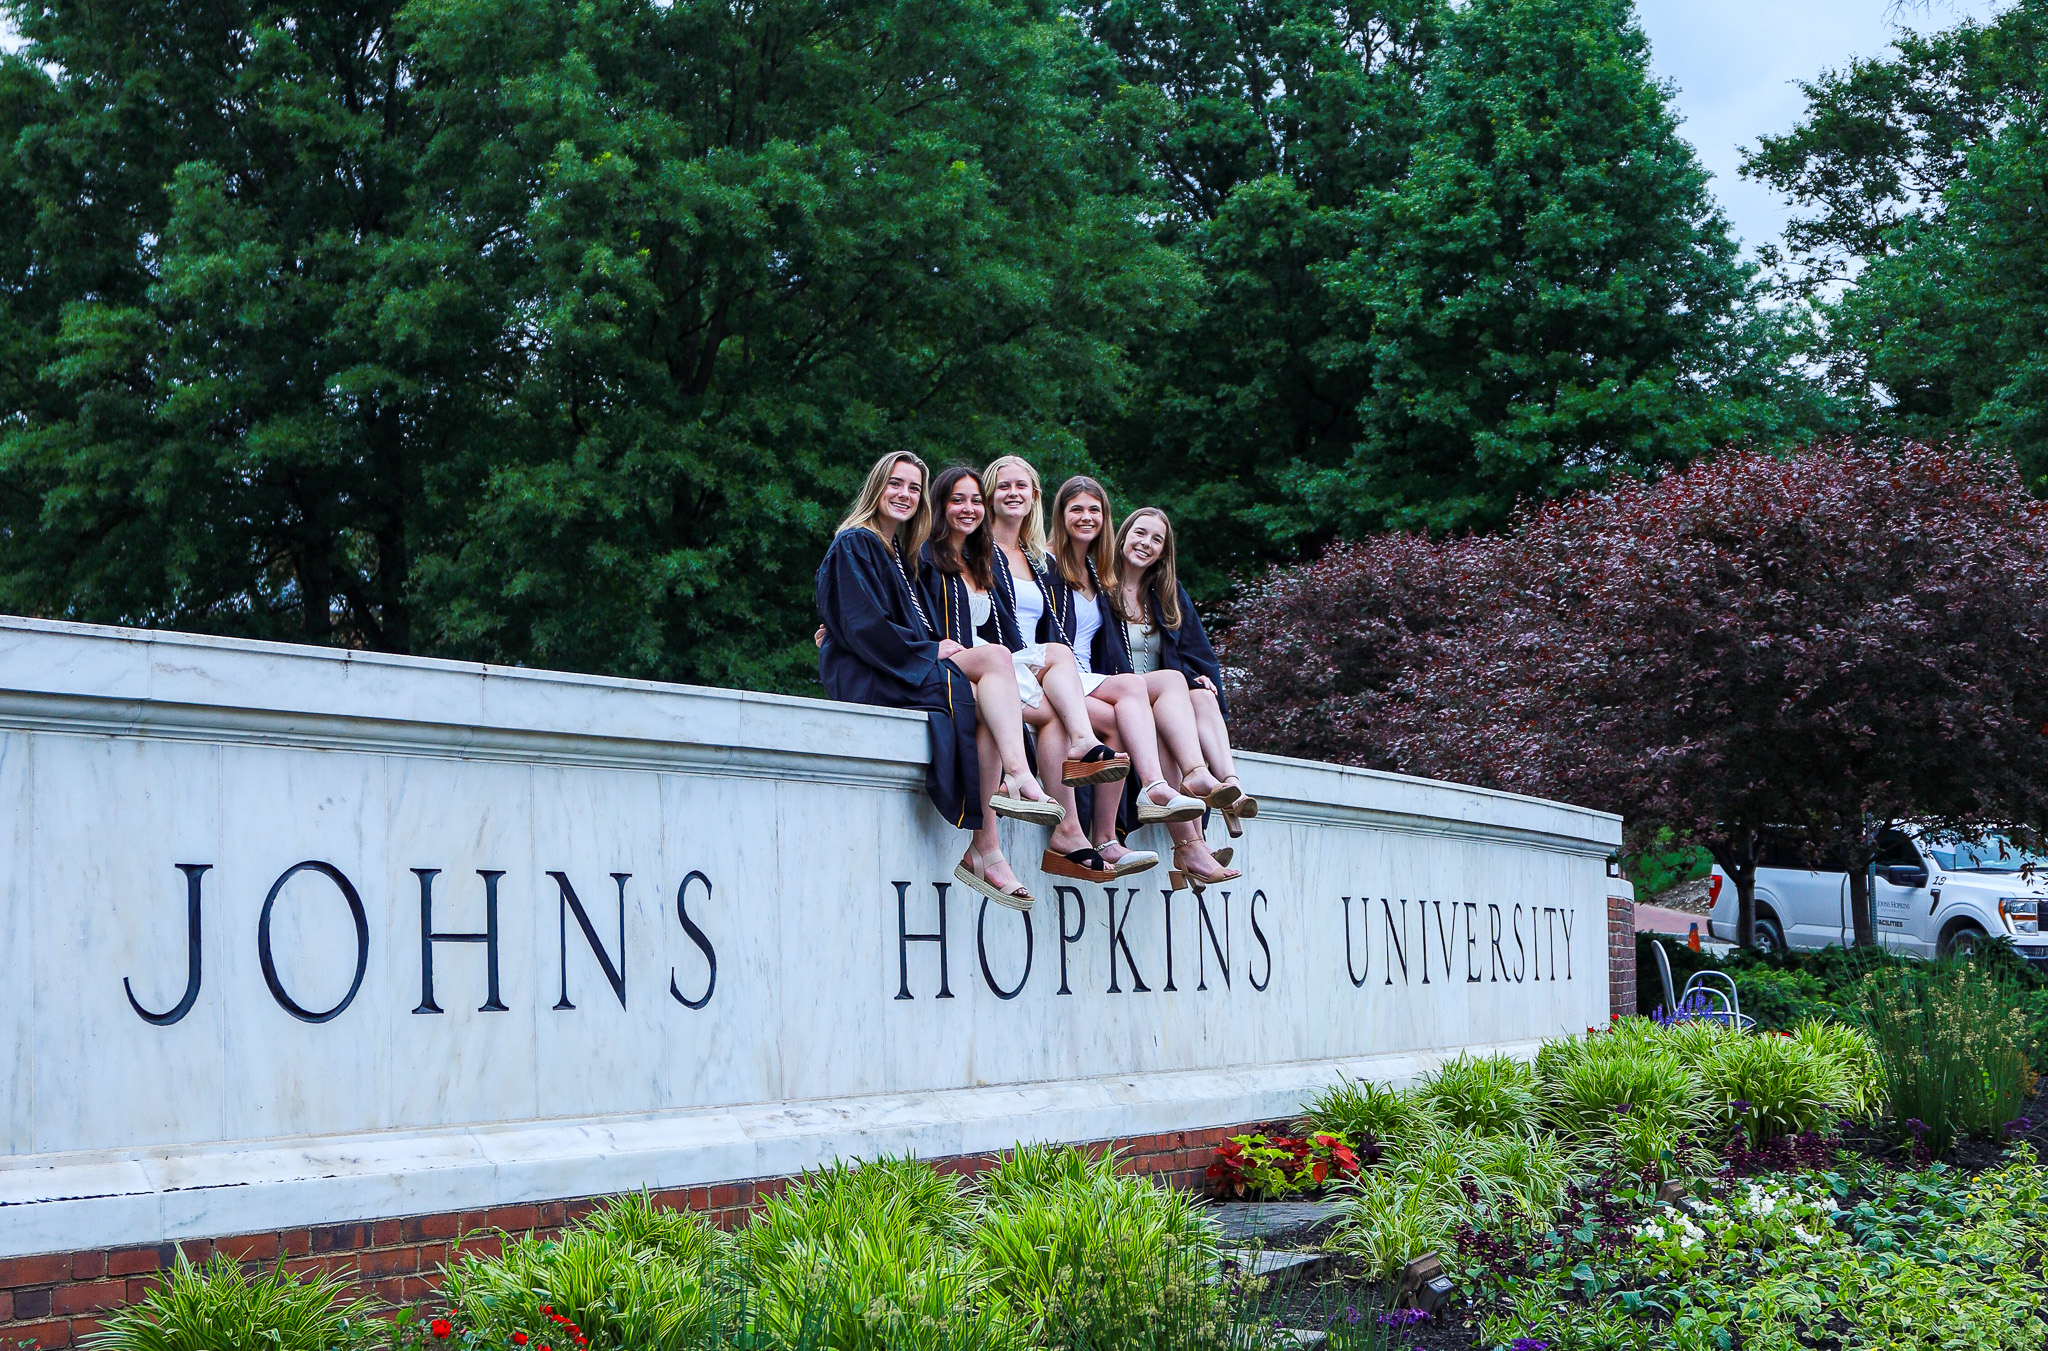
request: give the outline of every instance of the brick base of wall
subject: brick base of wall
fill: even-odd
[[[1608,948],[1611,1015],[1617,1017],[1633,1016],[1637,1011],[1634,902],[1631,898],[1611,895],[1608,900]]]
[[[605,1202],[605,1197],[582,1198],[325,1225],[235,1236],[0,1259],[0,1347],[66,1348],[98,1330],[106,1316],[143,1298],[175,1263],[180,1252],[195,1265],[222,1255],[255,1272],[282,1262],[288,1272],[344,1276],[351,1295],[393,1306],[431,1300],[445,1265],[466,1254],[496,1255],[507,1236],[550,1237]],[[1092,1142],[1085,1149],[1122,1151],[1122,1169],[1184,1190],[1204,1190],[1204,1171],[1229,1136],[1275,1127],[1277,1123],[1246,1124]],[[651,1194],[658,1206],[703,1213],[722,1228],[740,1224],[792,1181],[785,1177],[659,1191]],[[999,1155],[977,1153],[932,1161],[939,1170],[969,1177],[994,1165]]]

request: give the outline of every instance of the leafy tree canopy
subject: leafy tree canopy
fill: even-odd
[[[1601,482],[1608,474],[1684,460],[1749,432],[1777,430],[1746,363],[1742,324],[1754,285],[1668,105],[1668,93],[1649,78],[1647,45],[1628,0],[1475,0],[1450,12],[1428,74],[1421,138],[1404,179],[1365,200],[1363,241],[1328,280],[1354,313],[1350,344],[1332,359],[1357,364],[1367,379],[1357,451],[1342,466],[1312,475],[1306,491],[1321,513],[1355,532],[1387,525],[1436,528],[1500,523],[1521,497],[1544,498]]]
[[[1971,19],[1932,35],[1905,33],[1886,58],[1860,61],[1806,85],[1807,119],[1787,134],[1764,137],[1745,162],[1745,173],[1769,183],[1807,212],[1787,226],[1785,265],[1789,290],[1819,299],[1824,328],[1810,348],[1857,407],[1864,427],[1876,434],[1929,438],[1960,434],[2012,452],[2036,492],[2048,483],[2048,247],[2043,244],[2048,196],[2048,0],[2019,0],[1987,21]]]
[[[31,228],[9,260],[6,439],[0,443],[0,604],[15,610],[319,639],[736,685],[807,685],[810,577],[825,537],[868,462],[887,447],[978,462],[1011,449],[1078,465],[1088,426],[1119,399],[1132,332],[1170,318],[1190,291],[1183,265],[1136,224],[1137,163],[1095,117],[1108,83],[1076,28],[1037,0],[780,0],[740,9],[707,0],[610,0],[570,7],[527,0],[421,0],[405,10],[149,0],[114,18],[96,7],[14,5],[30,50],[5,64],[0,186]]]
[[[1510,534],[1434,539],[1398,533],[1335,549],[1314,564],[1272,571],[1245,603],[1260,618],[1227,631],[1224,650],[1244,678],[1235,693],[1241,737],[1263,748],[1507,788],[1620,811],[1640,836],[1666,827],[1709,848],[1736,883],[1751,916],[1757,849],[1765,825],[1804,825],[1867,860],[1878,821],[1910,818],[1968,827],[2048,828],[2048,785],[2037,772],[2048,724],[2048,676],[2037,657],[2048,632],[2048,510],[2028,498],[2006,462],[1910,444],[1894,455],[1832,447],[1781,460],[1755,451],[1716,456],[1647,484],[1631,481],[1532,510]]]

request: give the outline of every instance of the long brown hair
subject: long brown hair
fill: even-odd
[[[985,505],[983,521],[961,542],[954,541],[947,515],[949,499],[958,484],[964,480],[972,484],[978,494],[982,491],[979,473],[970,467],[957,465],[942,470],[929,493],[929,510],[932,521],[930,539],[935,564],[941,573],[952,575],[966,574],[981,591],[990,591],[994,586],[991,562],[993,547]]]
[[[1100,587],[1111,594],[1113,608],[1119,604],[1115,597],[1118,572],[1117,556],[1111,542],[1115,527],[1109,497],[1102,485],[1091,477],[1078,475],[1069,478],[1058,489],[1053,505],[1049,544],[1057,567],[1068,584],[1077,588]],[[1065,509],[1076,497],[1094,497],[1103,509],[1103,524],[1088,552],[1093,557],[1097,579],[1092,584],[1088,576],[1087,559],[1068,532],[1065,523]]]
[[[1170,520],[1162,510],[1149,506],[1136,509],[1125,518],[1117,534],[1115,552],[1118,568],[1118,604],[1121,608],[1121,580],[1125,540],[1134,522],[1148,516],[1156,518],[1163,536],[1159,557],[1136,579],[1134,587],[1142,606],[1148,589],[1154,591],[1159,597],[1161,623],[1167,628],[1179,630],[1184,620],[1180,609],[1174,538]],[[1149,625],[1152,617],[1148,614],[1141,617]],[[1140,618],[1126,615],[1126,619]]]
[[[928,468],[918,456],[908,452],[890,452],[878,459],[870,470],[855,503],[838,526],[835,535],[856,528],[871,529],[885,540],[891,540],[894,532],[881,530],[876,523],[881,519],[881,499],[891,473],[899,463],[907,462],[916,466],[920,473],[921,509],[903,524],[903,536],[899,542],[906,558],[914,560],[930,532],[931,510],[929,495],[921,491],[930,478]]]

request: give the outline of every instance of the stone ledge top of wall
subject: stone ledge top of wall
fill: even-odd
[[[0,616],[0,725],[41,730],[386,751],[476,759],[502,758],[752,776],[781,774],[801,762],[804,778],[914,789],[921,784],[927,749],[923,714],[782,695],[184,633]],[[1491,790],[1276,756],[1245,754],[1258,769],[1254,790],[1276,818],[1488,837],[1506,836],[1575,853],[1599,853],[1620,845],[1620,818],[1609,813]]]

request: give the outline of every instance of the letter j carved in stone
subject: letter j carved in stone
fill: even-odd
[[[201,987],[202,975],[201,915],[202,875],[214,865],[204,864],[177,864],[177,868],[185,875],[187,887],[188,975],[185,991],[177,1004],[165,1013],[152,1013],[145,1009],[135,997],[129,978],[124,977],[123,985],[132,1009],[146,1021],[157,1026],[170,1026],[181,1020],[193,1007]]]

